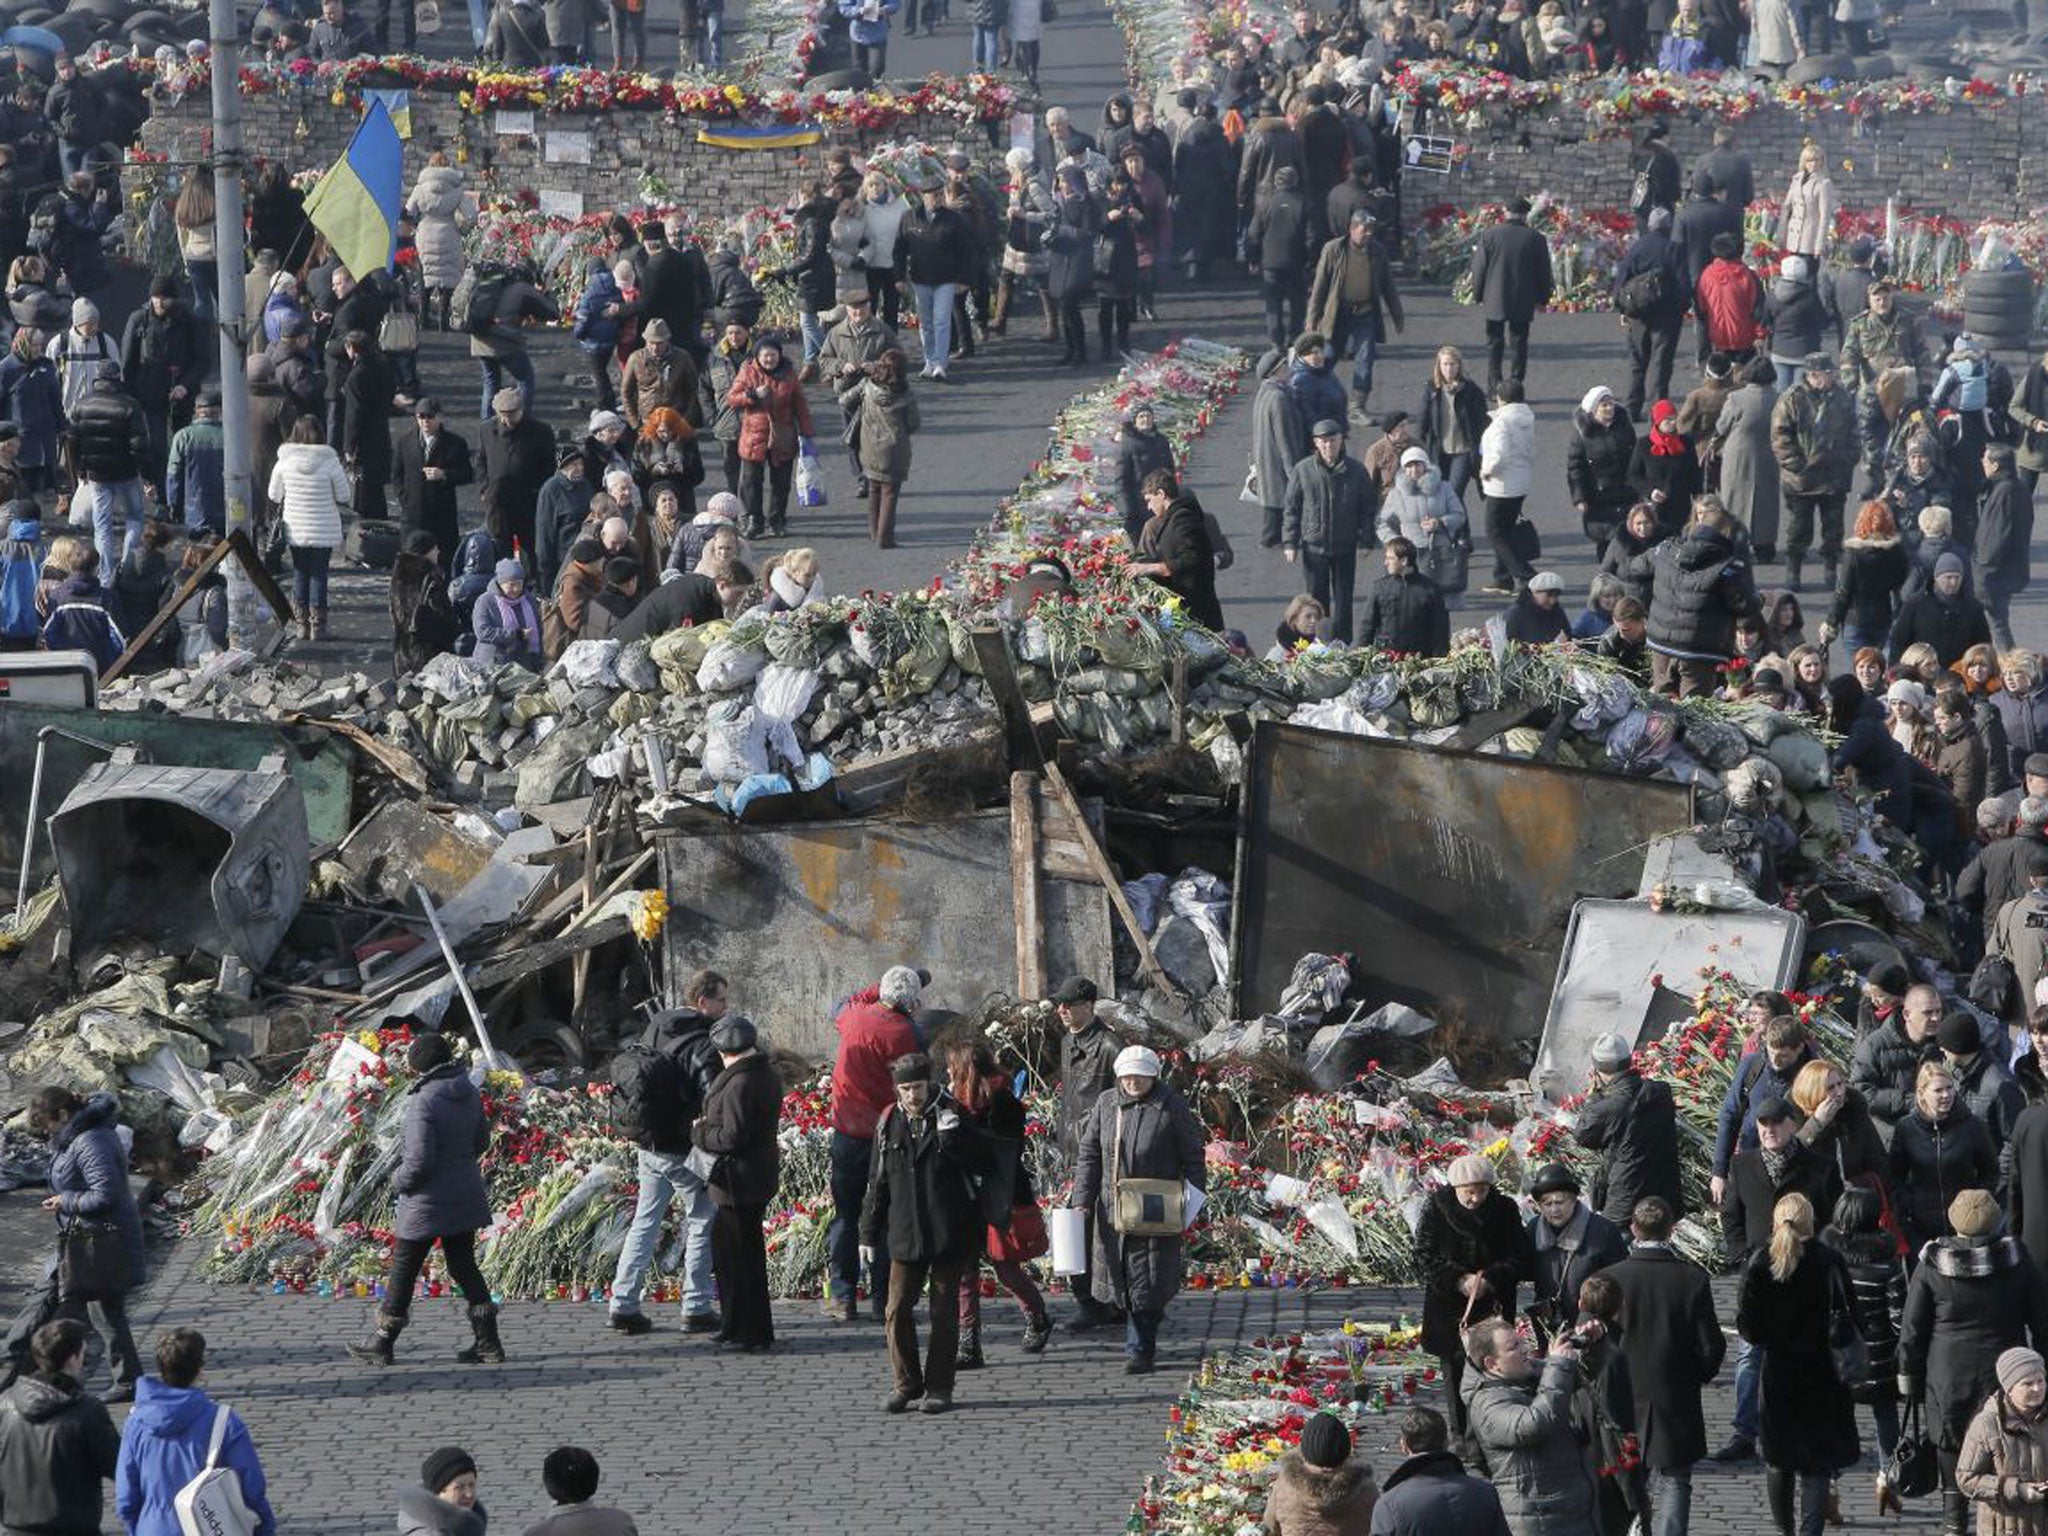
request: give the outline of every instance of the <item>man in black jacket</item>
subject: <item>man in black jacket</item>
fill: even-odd
[[[1312,428],[1313,452],[1291,468],[1283,501],[1282,543],[1284,559],[1293,564],[1299,556],[1304,572],[1304,587],[1330,614],[1332,637],[1349,645],[1353,635],[1353,600],[1357,551],[1373,526],[1379,500],[1375,486],[1361,464],[1347,454],[1344,425],[1336,419],[1322,419]]]
[[[153,280],[147,302],[129,317],[121,341],[121,372],[126,385],[143,408],[149,432],[149,448],[143,477],[151,484],[162,485],[172,430],[189,419],[196,386],[208,369],[192,313],[178,298],[177,279],[162,274]]]
[[[1548,303],[1555,287],[1546,239],[1527,226],[1531,203],[1520,195],[1510,202],[1507,220],[1482,232],[1475,247],[1471,268],[1473,296],[1484,312],[1488,348],[1487,388],[1490,395],[1504,376],[1523,383],[1527,370],[1529,332],[1534,313]]]
[[[400,433],[394,446],[392,482],[398,493],[403,528],[408,532],[422,530],[432,534],[439,549],[452,552],[459,542],[458,489],[474,482],[475,474],[469,444],[445,424],[437,398],[423,397],[414,408],[417,431]]]
[[[684,1198],[683,1330],[692,1333],[713,1332],[719,1321],[712,1281],[711,1229],[714,1211],[707,1183],[689,1164],[691,1123],[698,1117],[721,1064],[711,1044],[712,1027],[727,1013],[730,992],[724,975],[702,968],[685,983],[686,1006],[656,1014],[638,1041],[639,1051],[614,1058],[614,1092],[619,1093],[622,1074],[632,1078],[641,1115],[636,1140],[638,1196],[633,1219],[622,1245],[610,1293],[608,1326],[629,1336],[648,1333],[655,1325],[640,1309],[643,1278],[656,1250],[673,1199],[679,1194]]]
[[[65,181],[89,167],[89,160],[98,156],[107,138],[107,107],[98,81],[81,73],[74,58],[67,54],[59,54],[55,62],[55,78],[44,100],[43,113],[55,130],[60,172]]]
[[[1608,1033],[1594,1041],[1588,1099],[1580,1109],[1574,1135],[1581,1145],[1601,1155],[1601,1167],[1593,1182],[1591,1205],[1617,1225],[1627,1222],[1639,1201],[1655,1195],[1675,1211],[1682,1211],[1675,1103],[1668,1085],[1643,1078],[1632,1066],[1632,1045],[1619,1035]]]
[[[644,319],[660,318],[666,322],[677,345],[685,347],[701,363],[705,347],[700,334],[710,297],[709,270],[700,257],[693,264],[689,254],[670,243],[664,225],[649,221],[639,231],[648,256],[640,296],[630,314]]]
[[[1693,1465],[1708,1454],[1701,1391],[1716,1376],[1725,1356],[1726,1339],[1716,1315],[1710,1278],[1704,1269],[1676,1253],[1670,1243],[1676,1215],[1662,1198],[1648,1197],[1637,1204],[1631,1226],[1633,1242],[1629,1257],[1602,1272],[1622,1289],[1624,1326],[1620,1342],[1635,1389],[1636,1430],[1649,1485],[1655,1531],[1685,1531],[1689,1516]]]
[[[1921,983],[1908,988],[1896,1016],[1861,1038],[1854,1049],[1849,1074],[1849,1084],[1861,1094],[1871,1114],[1887,1137],[1897,1122],[1914,1112],[1914,1087],[1920,1066],[1939,1055],[1936,1034],[1942,1014],[1941,996],[1932,985]]]
[[[1696,175],[1691,197],[1675,211],[1671,231],[1672,242],[1681,253],[1685,282],[1684,293],[1687,299],[1697,292],[1699,279],[1713,259],[1712,242],[1716,236],[1725,232],[1740,241],[1743,217],[1721,185],[1712,175]],[[1708,355],[1703,338],[1701,357]]]
[[[1077,974],[1062,981],[1050,996],[1065,1031],[1061,1038],[1061,1084],[1057,1136],[1062,1155],[1070,1167],[1076,1159],[1093,1109],[1102,1094],[1115,1085],[1114,1060],[1126,1043],[1096,1013],[1099,990],[1093,981]],[[1077,1316],[1067,1324],[1067,1332],[1084,1333],[1119,1321],[1117,1310],[1095,1299],[1085,1271],[1069,1282],[1078,1304]],[[1093,1263],[1092,1211],[1083,1254]]]
[[[1692,289],[1686,280],[1683,256],[1670,234],[1673,214],[1668,207],[1651,208],[1644,222],[1644,232],[1631,244],[1617,269],[1613,289],[1629,347],[1631,368],[1626,407],[1631,420],[1641,420],[1645,401],[1668,398],[1677,346]]]
[[[1733,540],[1734,523],[1717,496],[1701,496],[1696,502],[1690,523],[1681,535],[1651,550],[1648,632],[1655,689],[1678,696],[1707,696],[1720,685],[1719,668],[1734,654],[1737,619],[1758,611],[1753,572]]]
[[[66,1318],[45,1323],[34,1332],[28,1348],[33,1371],[15,1378],[0,1397],[0,1529],[24,1532],[96,1532],[104,1515],[103,1484],[115,1475],[121,1440],[104,1403],[81,1388],[87,1330],[82,1322]]]
[[[2033,529],[2033,511],[2027,488],[2017,479],[2014,451],[2009,444],[1991,442],[1982,451],[1983,490],[1976,531],[1973,590],[1987,611],[1995,643],[2002,650],[2012,649],[2015,643],[2010,618],[2010,600],[2030,584],[2029,555]]]
[[[1273,347],[1284,348],[1301,328],[1306,305],[1309,254],[1313,243],[1310,211],[1300,186],[1300,170],[1291,164],[1278,166],[1271,185],[1262,192],[1248,224],[1246,238],[1261,284],[1268,335]]]
[[[118,368],[111,368],[95,379],[71,414],[69,435],[73,467],[80,483],[74,494],[89,498],[94,540],[104,571],[114,570],[122,551],[115,546],[113,529],[117,513],[125,528],[124,546],[132,546],[140,539],[145,511],[143,479],[149,448],[148,426],[142,406],[124,389]]]
[[[1676,156],[1668,146],[1668,125],[1659,119],[1645,133],[1631,194],[1631,211],[1635,216],[1638,235],[1648,232],[1651,212],[1661,210],[1668,214],[1675,211],[1681,191],[1682,171]]]
[[[1758,1146],[1737,1153],[1731,1163],[1720,1215],[1729,1266],[1739,1270],[1752,1253],[1768,1248],[1777,1200],[1794,1193],[1805,1195],[1815,1213],[1832,1212],[1844,1186],[1835,1163],[1816,1154],[1797,1135],[1798,1116],[1788,1100],[1773,1099],[1759,1105],[1755,1114]],[[1735,1380],[1736,1403],[1731,1440],[1713,1455],[1717,1462],[1739,1462],[1754,1457],[1760,1422],[1761,1352],[1743,1340],[1738,1346]]]
[[[902,1413],[915,1401],[924,1413],[943,1413],[951,1407],[958,1345],[957,1288],[978,1264],[986,1225],[973,1179],[991,1164],[983,1143],[948,1092],[934,1084],[930,1057],[915,1053],[899,1058],[890,1068],[896,1101],[883,1117],[874,1142],[874,1162],[860,1220],[861,1260],[871,1263],[878,1241],[886,1239],[889,1269],[885,1324],[895,1388],[883,1405],[886,1413]],[[931,1298],[930,1338],[921,1367],[914,1308],[928,1287]]]
[[[480,496],[485,523],[496,544],[499,559],[512,558],[514,540],[530,560],[535,549],[536,510],[540,487],[555,471],[554,437],[546,424],[527,414],[523,394],[516,384],[499,389],[492,399],[493,417],[482,428],[482,482]]]
[[[1361,643],[1370,648],[1417,656],[1434,657],[1449,654],[1450,623],[1447,607],[1438,586],[1416,569],[1416,552],[1413,543],[1404,537],[1389,538],[1382,550],[1385,572],[1367,595],[1360,624]]]
[[[386,516],[385,488],[391,476],[393,455],[390,421],[397,386],[390,363],[368,331],[351,330],[343,338],[347,372],[342,382],[340,451],[355,483],[355,511],[358,519],[383,520]]]
[[[1931,644],[1942,667],[1953,668],[1965,652],[1975,645],[1993,643],[1992,627],[1984,606],[1967,589],[1967,575],[1962,558],[1954,552],[1944,552],[1935,559],[1933,578],[1928,588],[1907,599],[1897,610],[1886,649],[1895,666],[1907,648],[1918,643]]]

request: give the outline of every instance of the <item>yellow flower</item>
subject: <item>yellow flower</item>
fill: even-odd
[[[632,931],[643,942],[651,943],[662,932],[668,913],[668,903],[664,893],[658,890],[638,892],[631,920]]]

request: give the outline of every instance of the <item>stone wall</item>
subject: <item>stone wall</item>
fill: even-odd
[[[835,142],[860,147],[879,142],[921,140],[942,150],[957,147],[971,154],[982,168],[1001,173],[1001,154],[986,126],[943,116],[907,118],[882,134],[827,128],[825,140],[804,148],[732,150],[698,143],[699,130],[732,126],[672,117],[662,112],[622,110],[606,113],[520,113],[522,132],[499,133],[503,114],[465,112],[451,94],[414,92],[411,98],[412,137],[405,148],[407,190],[431,152],[440,148],[466,169],[473,189],[487,201],[530,191],[561,211],[595,213],[637,207],[651,178],[663,189],[655,197],[719,220],[762,206],[784,207],[798,183],[822,167],[826,150]],[[336,106],[325,95],[299,102],[270,93],[245,98],[246,140],[253,155],[283,159],[296,169],[325,169],[341,157],[360,117],[356,106]],[[212,117],[204,95],[160,110],[143,131],[143,148],[176,164],[194,163],[210,151]],[[575,207],[553,203],[556,193],[581,200]]]
[[[1781,198],[1806,139],[1820,143],[1844,207],[1879,210],[1893,193],[1912,209],[1972,221],[2023,216],[2048,203],[2048,98],[2032,95],[1997,106],[1962,106],[1953,111],[1858,118],[1844,111],[1804,112],[1773,102],[1739,121],[1737,146],[1751,158],[1760,197]],[[1478,127],[1462,122],[1453,135],[1469,153],[1448,175],[1408,174],[1403,177],[1403,204],[1410,217],[1433,204],[1451,202],[1466,206],[1544,193],[1581,207],[1625,207],[1631,186],[1631,153],[1649,119],[1619,126],[1591,119],[1580,104],[1569,100],[1538,113],[1517,114],[1489,108]],[[1687,170],[1710,145],[1716,118],[1669,116],[1670,144]]]

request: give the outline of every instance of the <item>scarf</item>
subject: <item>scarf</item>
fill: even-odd
[[[1683,437],[1677,433],[1653,429],[1649,435],[1650,451],[1653,456],[1664,457],[1678,457],[1685,453],[1687,445]]]
[[[1569,1255],[1574,1254],[1583,1246],[1591,1215],[1590,1207],[1582,1200],[1576,1205],[1570,1221],[1561,1229],[1553,1228],[1548,1221],[1539,1217],[1536,1222],[1535,1247],[1539,1254],[1555,1248]]]
[[[1768,1177],[1774,1186],[1779,1182],[1789,1158],[1789,1152],[1785,1150],[1774,1151],[1770,1149],[1759,1147],[1763,1165]]]

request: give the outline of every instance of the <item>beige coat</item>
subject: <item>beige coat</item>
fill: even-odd
[[[2029,1422],[2012,1413],[2004,1403],[2002,1393],[1993,1393],[1971,1421],[1958,1456],[1956,1484],[1976,1508],[1976,1536],[2048,1536],[2048,1504],[2030,1494],[2034,1486],[2048,1482],[2048,1417]]]
[[[1782,229],[1782,244],[1787,251],[1817,259],[1824,256],[1831,238],[1837,206],[1836,192],[1832,182],[1825,174],[1810,174],[1802,170],[1793,176],[1786,193]]]
[[[1367,1536],[1379,1491],[1371,1468],[1354,1459],[1328,1469],[1308,1465],[1296,1450],[1281,1458],[1263,1515],[1261,1530],[1269,1536]]]

